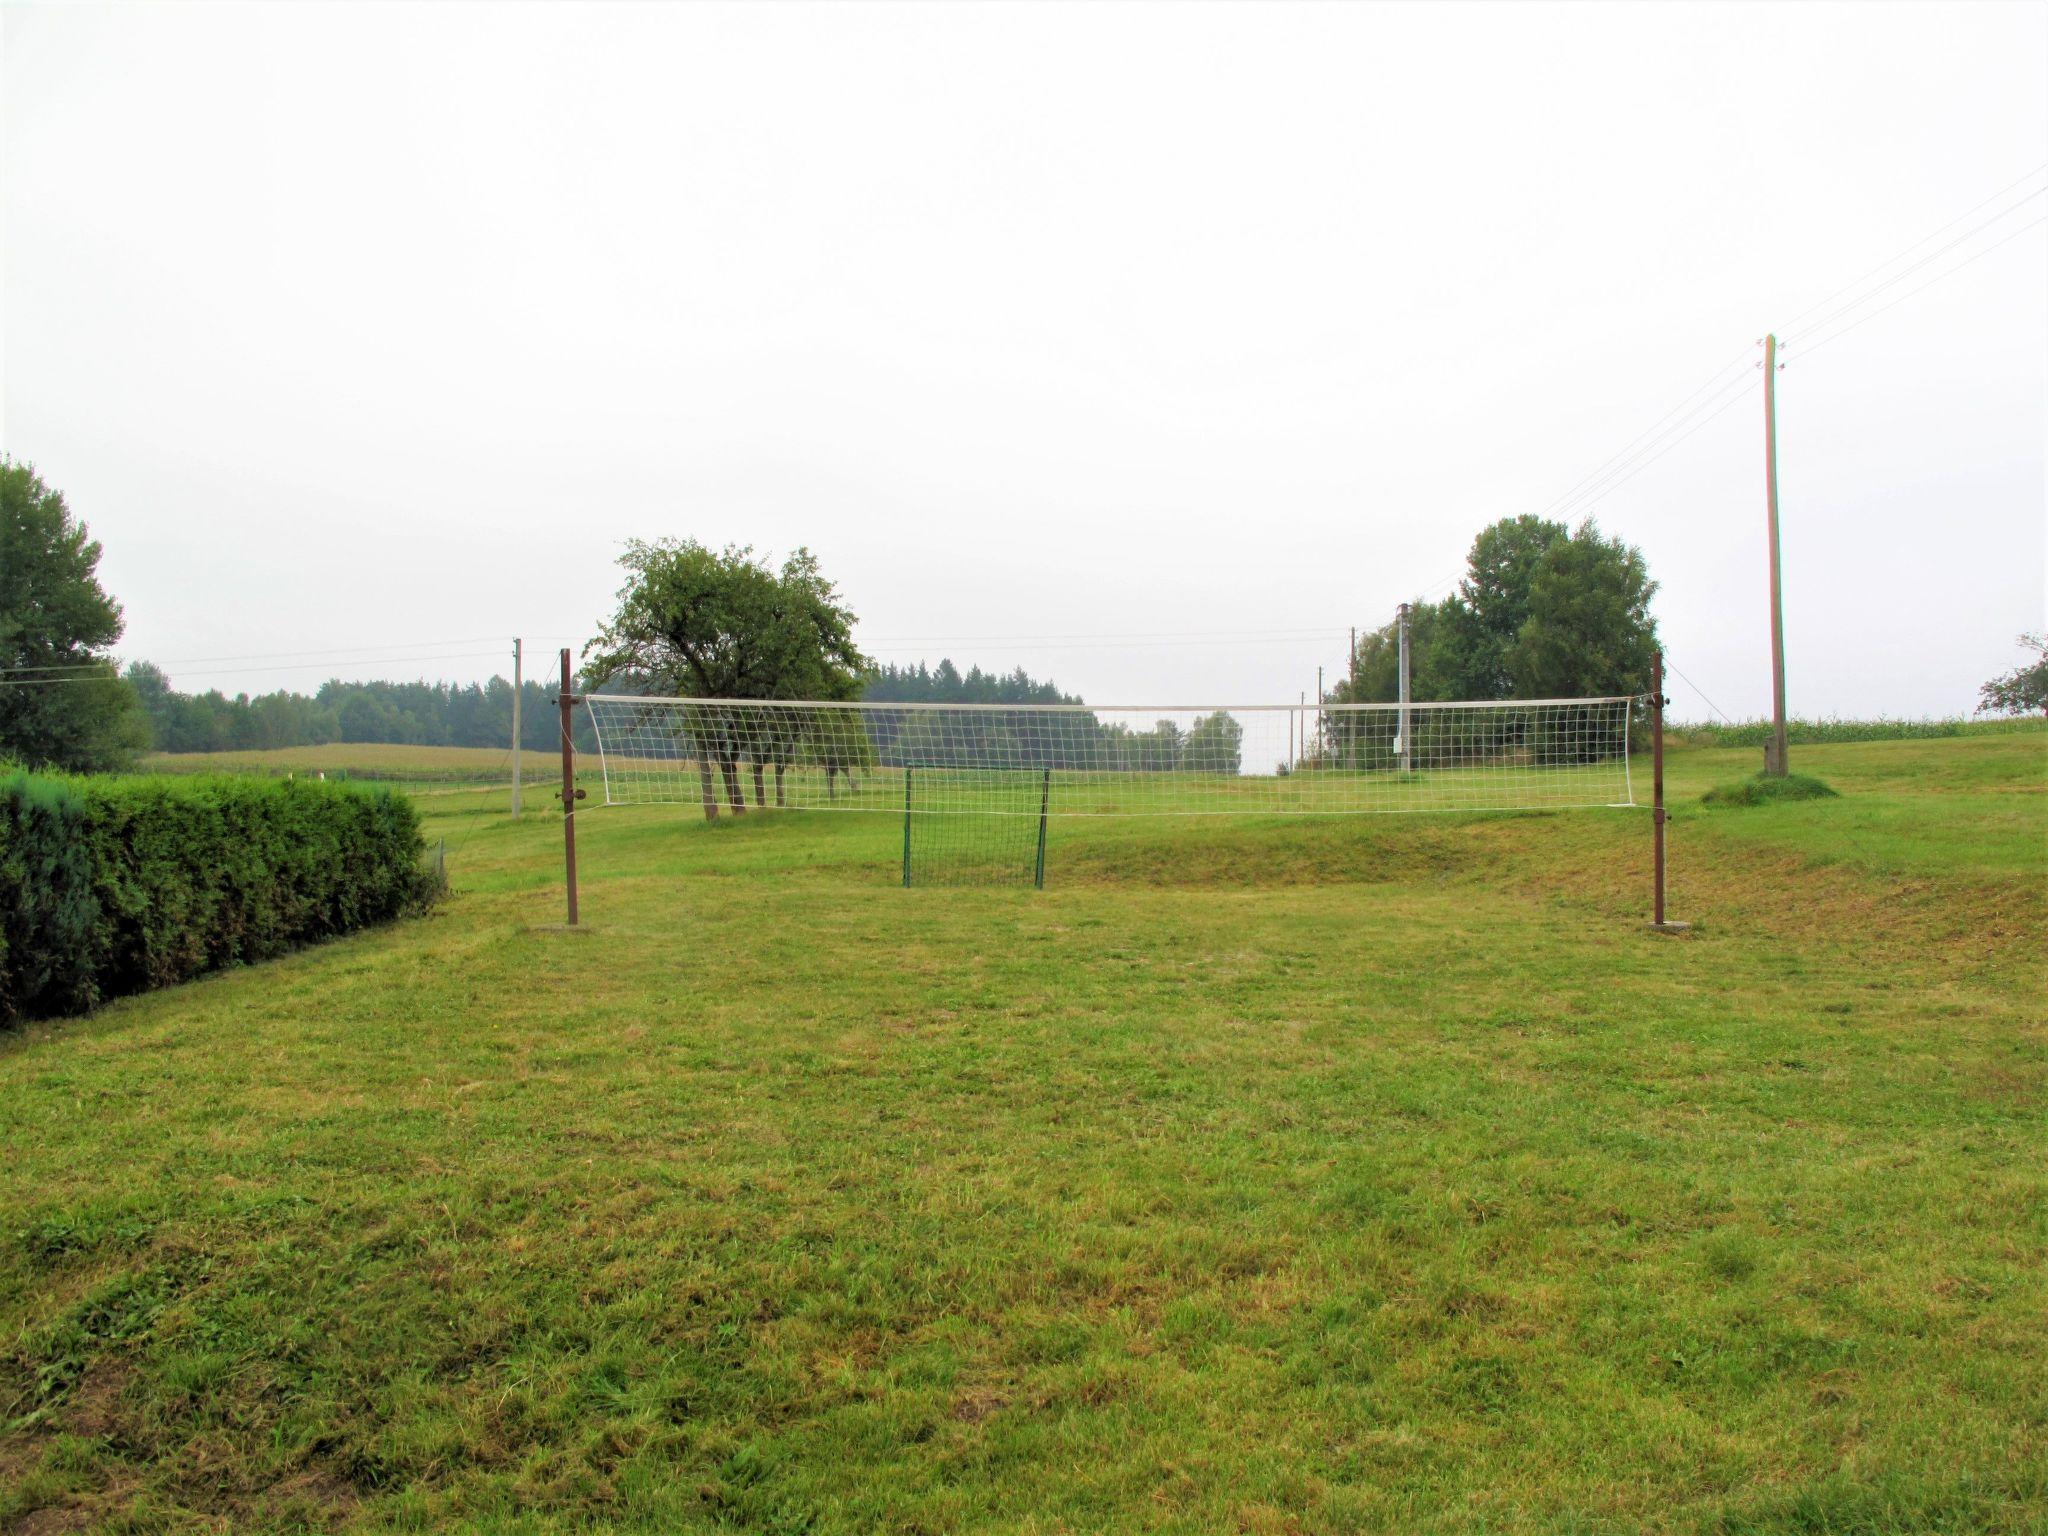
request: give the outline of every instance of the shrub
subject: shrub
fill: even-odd
[[[84,1011],[107,998],[180,982],[210,970],[270,958],[291,948],[420,909],[433,899],[439,884],[421,865],[423,846],[416,808],[399,794],[331,784],[222,778],[155,780],[43,777],[17,772],[0,777],[0,1024],[28,1016]]]
[[[1711,789],[1703,797],[1703,804],[1722,807],[1747,807],[1782,802],[1837,798],[1839,793],[1820,779],[1792,773],[1777,778],[1760,774],[1749,779]]]

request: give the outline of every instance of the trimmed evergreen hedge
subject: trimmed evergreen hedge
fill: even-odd
[[[0,772],[0,1025],[25,1017],[86,1011],[105,999],[183,981],[211,970],[270,958],[301,945],[425,908],[438,892],[438,880],[423,867],[423,840],[415,805],[395,792],[307,781],[282,782],[225,777],[165,779],[73,778]]]

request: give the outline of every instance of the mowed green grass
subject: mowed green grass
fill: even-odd
[[[2048,1526],[2047,734],[1806,749],[1795,764],[1842,789],[1842,800],[1708,812],[1697,794],[1755,768],[1754,750],[1674,754],[1673,907],[1692,935],[1647,933],[1648,813],[1053,823],[1047,890],[902,890],[895,817],[771,812],[706,826],[688,806],[581,815],[584,927],[562,928],[558,819],[506,820],[502,793],[426,800],[456,891],[435,916],[0,1041],[0,1528],[48,1530],[2020,1532]]]
[[[138,765],[143,772],[176,774],[239,773],[353,776],[430,785],[454,782],[510,784],[511,764],[509,748],[441,747],[383,743],[333,743],[322,745],[209,753],[148,753]],[[546,753],[525,753],[525,776],[528,782],[545,781],[555,762]]]

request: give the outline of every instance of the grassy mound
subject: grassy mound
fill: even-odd
[[[1710,789],[1702,798],[1704,804],[1721,807],[1748,807],[1785,802],[1838,798],[1838,792],[1822,780],[1811,776],[1796,774],[1772,777],[1760,773],[1748,779]]]

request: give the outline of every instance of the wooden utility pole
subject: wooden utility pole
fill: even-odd
[[[1764,372],[1765,441],[1773,683],[1773,731],[1766,753],[1765,774],[1780,777],[1788,773],[1788,754],[1785,681],[1775,405],[1776,341],[1774,333],[1765,337]]]
[[[581,796],[574,783],[573,708],[576,701],[572,691],[571,648],[563,648],[560,653],[560,689],[558,697],[560,717],[562,788],[567,908],[567,924],[572,927],[578,924],[578,895],[575,826],[576,801]]]
[[[513,654],[514,666],[512,716],[511,764],[512,770],[511,813],[516,820],[521,813],[521,695],[523,684],[522,653],[523,641],[515,637]]]

